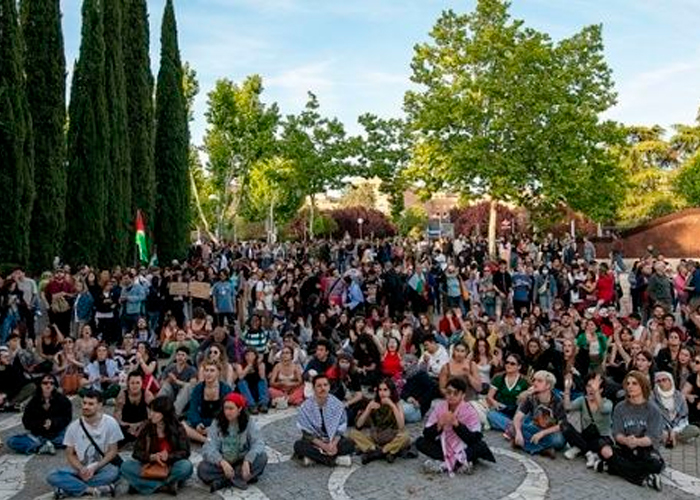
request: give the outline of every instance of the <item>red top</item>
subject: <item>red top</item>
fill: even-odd
[[[614,279],[611,273],[601,274],[598,279],[597,286],[597,299],[602,301],[607,304],[613,302],[615,297],[615,286]]]
[[[402,373],[401,358],[398,352],[387,352],[384,357],[382,364],[382,372],[384,375],[394,378]]]
[[[155,444],[157,452],[166,451],[168,452],[168,454],[171,452],[172,448],[166,437],[158,437]]]

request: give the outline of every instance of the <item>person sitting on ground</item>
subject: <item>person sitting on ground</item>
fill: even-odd
[[[281,348],[281,359],[273,368],[270,378],[270,382],[269,393],[273,403],[280,409],[284,405],[279,402],[286,399],[286,403],[296,406],[300,405],[304,399],[304,386],[302,372],[301,368],[298,364],[293,362],[293,351],[292,347],[286,345]]]
[[[64,448],[63,441],[66,429],[72,420],[72,405],[69,399],[59,391],[56,378],[50,374],[44,374],[40,382],[40,391],[37,391],[28,403],[22,416],[22,422],[28,433],[16,435],[9,438],[6,443],[9,448],[17,453],[30,454],[36,453],[54,455],[57,448]]]
[[[491,382],[491,386],[487,395],[486,401],[490,409],[486,416],[492,429],[501,431],[505,431],[512,422],[518,407],[518,398],[520,394],[527,390],[529,386],[527,381],[520,371],[522,366],[521,358],[518,354],[513,353],[506,355],[505,366],[505,372],[495,376]]]
[[[166,396],[170,398],[174,401],[177,397],[181,389],[189,384],[195,384],[197,380],[197,370],[189,362],[190,350],[185,346],[181,346],[176,349],[173,362],[164,369],[161,382],[161,388],[158,396]]]
[[[115,409],[113,415],[120,425],[124,438],[119,444],[122,446],[128,443],[135,441],[148,421],[148,408],[154,396],[143,388],[143,374],[139,371],[134,371],[128,374],[126,387],[121,390],[115,401]]]
[[[119,393],[121,389],[119,385],[119,369],[116,361],[112,359],[106,344],[102,343],[95,348],[92,360],[85,368],[85,374],[82,383],[83,387],[79,392],[80,396],[89,389],[93,390],[100,391],[105,401],[116,397]]]
[[[169,359],[170,362],[174,362],[177,350],[181,347],[187,347],[189,353],[196,353],[199,349],[200,345],[198,341],[188,336],[184,329],[178,329],[174,338],[168,340],[162,345],[161,350]]]
[[[634,484],[647,486],[660,491],[662,487],[660,474],[665,464],[658,450],[663,433],[663,417],[660,410],[650,399],[652,391],[649,380],[645,374],[637,371],[630,371],[623,382],[626,398],[614,408],[612,420],[612,431],[616,446],[604,446],[600,453],[602,458],[594,463],[594,469],[598,472],[607,472],[621,477]]]
[[[189,461],[190,451],[190,444],[185,430],[176,417],[172,401],[168,397],[160,396],[152,400],[149,406],[148,420],[141,430],[137,438],[132,456],[134,460],[126,460],[121,467],[121,473],[129,486],[129,492],[149,496],[158,490],[176,496],[178,487],[193,475],[193,464]]]
[[[428,417],[422,436],[417,439],[415,447],[429,458],[423,465],[425,471],[431,473],[463,473],[470,474],[475,460],[479,458],[490,461],[495,462],[492,453],[484,443],[478,414],[471,404],[467,403],[464,399],[468,384],[461,378],[453,377],[447,383],[445,394],[445,399],[438,402]]]
[[[329,341],[325,339],[321,339],[317,342],[315,352],[305,367],[304,374],[306,380],[310,380],[312,377],[308,374],[312,371],[316,374],[325,374],[329,369],[335,365],[335,360],[331,354]]]
[[[587,375],[585,383],[585,394],[571,401],[571,383],[566,384],[564,394],[564,406],[566,410],[580,413],[581,431],[576,430],[568,421],[562,424],[562,432],[570,448],[563,453],[567,459],[573,459],[584,451],[587,461],[587,467],[592,468],[599,455],[600,450],[605,446],[612,445],[613,441],[611,435],[611,417],[613,404],[610,400],[603,397],[605,386],[605,381],[600,374],[594,372]]]
[[[297,426],[302,432],[302,438],[294,443],[294,450],[295,456],[303,460],[304,465],[309,465],[314,462],[329,466],[337,465],[351,466],[351,456],[355,449],[354,443],[343,435],[348,427],[345,408],[342,402],[330,394],[330,381],[324,373],[315,376],[312,382],[314,395],[302,404],[298,415]]]
[[[527,396],[520,404],[513,421],[512,429],[509,433],[513,440],[514,446],[523,448],[527,452],[531,454],[541,453],[554,459],[556,449],[562,449],[565,445],[565,439],[561,432],[561,424],[566,421],[566,413],[564,409],[562,400],[554,391],[556,380],[553,374],[543,370],[535,372],[532,385]]]
[[[422,369],[415,355],[411,354],[405,354],[403,358],[405,381],[404,387],[401,392],[401,403],[403,407],[406,423],[413,423],[420,422],[425,414],[427,414],[433,401],[438,398],[442,397],[439,388],[438,382],[429,376],[426,371]]]
[[[123,437],[120,427],[114,418],[103,413],[102,394],[97,390],[89,388],[82,393],[82,415],[68,426],[63,443],[66,447],[66,456],[69,466],[57,469],[49,473],[46,479],[48,483],[54,490],[54,496],[59,499],[66,496],[79,497],[88,494],[93,496],[114,495],[114,484],[119,476],[119,467],[112,463],[118,452],[118,443]]]
[[[268,413],[269,400],[269,396],[264,362],[261,355],[255,349],[247,348],[242,364],[236,364],[236,369],[238,380],[238,391],[245,396],[249,406],[251,414],[264,413]]]
[[[9,350],[4,346],[0,348],[0,411],[6,411],[17,412],[21,410],[20,405],[28,400],[33,396],[37,386],[31,381],[18,356],[11,360]]]
[[[676,387],[671,373],[662,371],[655,374],[655,378],[656,384],[653,392],[653,400],[661,411],[664,421],[664,432],[663,441],[667,448],[673,448],[678,442],[685,443],[690,441],[700,436],[700,429],[696,426],[689,423],[688,412],[688,406],[684,396]]]
[[[232,390],[229,385],[219,380],[219,369],[217,363],[207,359],[203,364],[203,374],[204,380],[196,385],[192,390],[189,402],[189,407],[184,425],[188,436],[192,441],[199,443],[207,442],[207,429],[211,424],[216,416],[220,412],[223,400]]]
[[[208,438],[202,450],[203,459],[200,463],[197,470],[198,476],[205,484],[209,485],[211,493],[230,486],[244,490],[248,488],[248,484],[256,481],[263,472],[268,460],[265,450],[265,444],[255,421],[251,419],[246,409],[247,401],[241,394],[231,393],[224,400],[223,411],[219,413],[214,423],[208,428]]]
[[[438,343],[436,337],[432,334],[428,334],[422,339],[423,349],[423,354],[420,360],[421,367],[424,367],[430,377],[437,379],[444,365],[449,362],[449,357],[445,347]]]
[[[393,463],[396,457],[411,444],[410,436],[405,430],[405,423],[403,411],[395,385],[391,378],[385,378],[376,386],[375,397],[358,416],[355,429],[350,430],[348,437],[354,441],[356,448],[363,453],[362,463],[366,464],[379,459],[386,459],[388,463]]]

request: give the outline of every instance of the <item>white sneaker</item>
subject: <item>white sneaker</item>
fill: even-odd
[[[348,455],[342,455],[335,458],[335,464],[338,466],[350,467],[352,464],[352,458]]]
[[[577,447],[569,447],[564,453],[565,458],[569,460],[573,460],[580,454],[581,450]]]
[[[440,461],[432,459],[429,459],[424,462],[422,467],[424,473],[433,474],[440,474],[445,472],[444,464]]]
[[[586,454],[586,467],[590,469],[591,468],[593,468],[595,463],[598,458],[597,454],[589,450]]]
[[[302,462],[305,467],[310,467],[313,463],[313,461],[308,457],[303,457],[303,458]]]

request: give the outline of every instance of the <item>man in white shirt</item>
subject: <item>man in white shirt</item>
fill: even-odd
[[[437,379],[443,366],[449,361],[449,356],[445,348],[437,342],[435,336],[431,334],[424,337],[422,342],[424,348],[424,352],[420,362],[421,368],[425,368],[430,377]]]
[[[119,467],[110,462],[118,455],[118,443],[124,436],[115,418],[102,413],[102,394],[98,391],[89,388],[82,397],[82,416],[68,426],[64,439],[67,459],[70,467],[63,467],[48,473],[47,482],[55,489],[55,498],[78,497],[88,494],[94,496],[114,496],[114,484],[119,476]],[[92,437],[92,441],[87,434]]]

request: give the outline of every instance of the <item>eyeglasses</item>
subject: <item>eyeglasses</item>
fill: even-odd
[[[41,385],[48,385],[52,386],[54,385],[53,381],[47,380],[45,380],[41,382]]]
[[[517,362],[510,360],[505,362],[505,365],[517,366]]]

